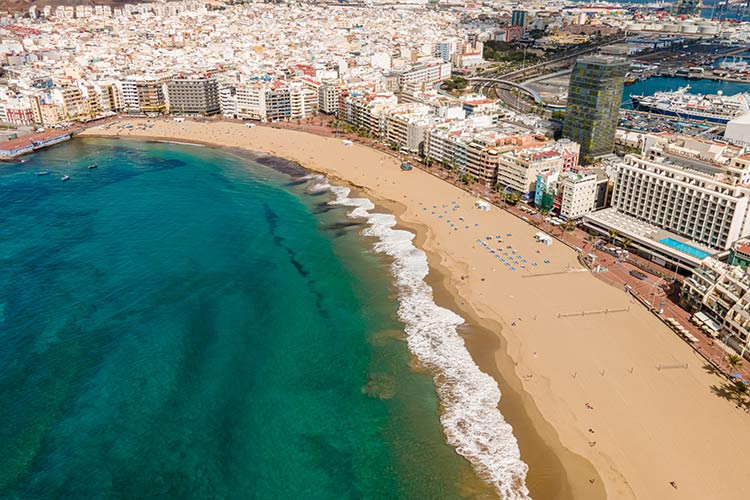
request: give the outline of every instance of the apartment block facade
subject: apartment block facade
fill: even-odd
[[[497,184],[503,188],[510,189],[524,195],[535,192],[537,177],[541,174],[552,172],[561,172],[566,168],[576,165],[579,152],[579,145],[570,141],[562,141],[548,145],[511,151],[501,154],[498,161]]]
[[[323,83],[318,90],[318,108],[320,112],[330,115],[334,115],[338,113],[339,100],[341,93],[341,89],[338,85],[327,83]]]
[[[126,78],[120,82],[120,87],[123,98],[124,111],[131,113],[168,113],[170,109],[169,104],[167,84],[170,80],[169,76],[143,75],[137,75]]]
[[[732,266],[712,258],[707,258],[702,261],[700,266],[693,271],[692,275],[684,280],[680,293],[680,300],[683,306],[694,313],[704,313],[723,328],[722,335],[726,337],[727,344],[733,347],[743,356],[747,354],[750,346],[750,273],[738,266]]]

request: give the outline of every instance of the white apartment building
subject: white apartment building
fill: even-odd
[[[264,86],[260,84],[244,84],[236,87],[236,113],[236,117],[240,119],[262,120],[266,120],[266,94]]]
[[[397,97],[390,93],[368,93],[362,95],[355,93],[346,96],[340,101],[339,118],[351,124],[373,136],[381,137],[385,135],[385,116],[386,112],[396,107],[398,103]]]
[[[564,168],[574,166],[577,161],[580,146],[576,143],[569,141],[562,141],[539,147],[508,151],[498,156],[498,164],[497,183],[501,186],[511,189],[522,194],[527,194],[535,191],[537,176],[550,172],[561,172]]]
[[[323,113],[331,115],[336,114],[339,108],[339,100],[341,93],[341,89],[338,85],[325,83],[318,88],[318,110]]]
[[[290,103],[290,119],[304,119],[315,115],[318,108],[318,93],[308,84],[302,81],[295,81],[288,83]]]
[[[400,148],[404,148],[409,151],[417,153],[423,150],[426,132],[430,127],[432,123],[432,114],[429,106],[423,105],[403,105],[398,108],[386,111],[385,116],[385,135],[387,140]]]
[[[237,99],[235,87],[231,86],[225,86],[220,88],[219,93],[219,97],[221,112],[224,117],[234,119],[232,118],[237,118]]]
[[[136,113],[139,111],[138,92],[136,82],[131,80],[123,80],[118,83],[119,92],[122,96],[123,102],[123,110],[126,112]]]
[[[152,74],[145,74],[141,75],[132,75],[127,77],[119,82],[119,86],[123,99],[124,111],[130,113],[166,113],[170,111],[169,98],[167,84],[171,78],[165,74],[158,75]]]
[[[627,155],[617,170],[612,206],[617,211],[639,220],[646,221],[659,227],[711,248],[721,250],[728,249],[733,242],[750,231],[750,220],[748,212],[750,208],[750,155],[725,156],[728,151],[728,146],[684,138],[667,139],[650,136],[645,140],[643,156]]]
[[[474,135],[466,131],[454,129],[448,124],[435,126],[427,132],[425,148],[425,154],[431,161],[445,166],[449,166],[462,172],[466,169],[467,147],[472,140]]]
[[[445,62],[438,58],[433,58],[404,70],[394,71],[392,74],[396,76],[400,90],[408,89],[419,90],[423,87],[427,87],[438,82],[443,81],[451,77],[451,62]]]
[[[596,204],[597,186],[597,177],[596,173],[590,172],[579,173],[575,172],[567,172],[561,180],[562,194],[562,198],[560,208],[560,215],[567,219],[576,219],[594,210]]]
[[[680,293],[680,300],[683,306],[694,313],[694,318],[702,319],[709,332],[713,330],[717,334],[739,353],[745,357],[750,347],[750,274],[739,266],[732,266],[713,258],[706,258],[683,283]]]
[[[317,110],[318,102],[318,95],[310,88],[299,81],[289,82],[275,81],[270,83],[256,83],[240,85],[235,88],[236,108],[235,117],[242,119],[269,121],[296,119],[303,119],[314,115]],[[225,92],[224,99],[231,108],[231,96]]]

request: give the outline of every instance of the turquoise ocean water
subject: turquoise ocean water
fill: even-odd
[[[26,162],[0,166],[0,498],[12,500],[111,499],[428,499],[483,498],[490,491],[448,443],[440,427],[438,401],[430,375],[412,371],[387,260],[369,251],[371,243],[361,236],[361,225],[346,216],[347,208],[329,206],[330,193],[307,193],[299,172],[282,162],[242,157],[209,148],[129,141],[90,139],[73,141],[28,158]],[[49,176],[35,176],[37,170],[50,170]]]

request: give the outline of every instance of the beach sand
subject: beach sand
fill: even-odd
[[[750,474],[750,417],[721,394],[726,382],[706,368],[704,361],[662,323],[623,292],[582,271],[574,251],[556,241],[549,247],[535,242],[533,236],[537,229],[498,209],[483,212],[473,208],[474,197],[423,170],[401,171],[397,159],[361,145],[344,146],[340,140],[266,127],[248,128],[241,124],[130,120],[133,129],[93,128],[81,135],[133,137],[191,142],[249,149],[287,158],[313,170],[326,173],[333,183],[349,184],[398,215],[399,223],[417,233],[417,245],[428,253],[437,302],[468,319],[463,331],[469,350],[481,369],[497,379],[504,396],[499,406],[518,439],[522,457],[530,467],[527,483],[534,499],[679,499],[718,500],[743,497]],[[565,313],[608,310],[625,311],[565,317]],[[514,257],[514,270],[499,260]],[[497,258],[478,239],[499,253]],[[503,236],[501,243],[486,236]]]

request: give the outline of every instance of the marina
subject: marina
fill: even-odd
[[[695,94],[691,92],[691,87],[688,85],[672,92],[658,92],[650,96],[630,94],[631,105],[637,110],[656,113],[679,118],[725,124],[733,118],[747,113],[750,109],[748,102],[750,95],[744,93],[740,93],[730,96],[724,96],[721,90],[714,94]]]

